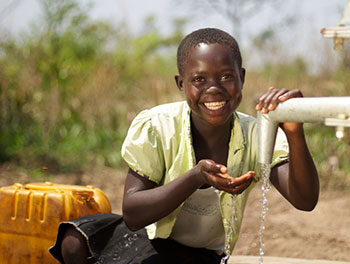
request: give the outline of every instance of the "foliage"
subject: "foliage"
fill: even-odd
[[[181,32],[177,31],[172,35],[164,37],[151,28],[135,39],[126,31],[117,31],[107,24],[100,22],[94,22],[89,19],[84,9],[79,6],[77,1],[69,0],[62,1],[42,0],[41,3],[44,15],[40,24],[45,27],[36,27],[34,31],[24,37],[21,42],[10,39],[0,41],[0,92],[1,96],[0,131],[0,161],[16,160],[24,166],[47,166],[52,170],[75,170],[86,164],[100,164],[114,166],[120,165],[120,147],[130,119],[137,104],[143,104],[143,97],[139,95],[150,95],[150,89],[142,90],[146,85],[163,84],[169,71],[173,71],[174,67],[168,56],[159,55],[159,49],[170,47],[181,38]],[[131,101],[131,107],[127,104]]]
[[[124,22],[114,27],[105,23],[91,20],[87,15],[87,9],[73,0],[56,1],[52,0],[40,0],[45,14],[39,24],[19,40],[11,38],[0,40],[0,162],[10,161],[16,163],[32,172],[32,177],[40,177],[45,172],[77,171],[100,165],[115,167],[121,166],[120,148],[131,120],[140,110],[165,102],[180,100],[181,96],[176,87],[173,76],[176,71],[175,49],[181,38],[186,19],[174,21],[174,30],[165,37],[158,32],[154,17],[147,18],[144,29],[140,35],[133,36]],[[291,62],[283,61],[278,64],[265,65],[264,69],[253,71],[247,70],[246,82],[243,91],[244,99],[239,110],[255,116],[254,105],[257,99],[269,86],[284,87],[291,89],[301,89],[305,96],[332,96],[349,94],[349,69],[345,63],[328,76],[317,75],[311,76],[308,72],[308,66],[302,58],[296,58]],[[337,142],[334,135],[334,130],[323,126],[305,125],[309,145],[319,169],[323,185],[332,188],[342,188],[350,185],[348,177],[350,167],[346,159],[349,155],[349,140]],[[268,32],[256,40],[255,46],[266,46],[267,41],[273,37],[273,32]]]
[[[350,177],[349,179],[350,163],[347,161],[350,154],[350,136],[348,130],[345,137],[342,141],[338,141],[335,136],[335,127],[328,127],[318,124],[305,124],[304,126],[307,137],[308,145],[310,146],[310,150],[319,171],[321,181],[321,185],[323,188],[343,190],[350,187]]]

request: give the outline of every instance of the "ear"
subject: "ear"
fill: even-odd
[[[240,76],[242,84],[242,87],[243,89],[243,85],[245,81],[245,76],[246,72],[245,68],[241,68],[240,72]]]
[[[177,86],[180,91],[183,91],[183,77],[180,75],[175,75],[175,79],[176,83]]]

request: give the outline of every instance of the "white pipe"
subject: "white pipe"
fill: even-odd
[[[340,20],[340,25],[349,26],[350,26],[350,0],[347,0],[347,4],[345,9],[341,22]]]
[[[336,118],[340,115],[350,116],[350,97],[305,97],[303,98],[292,98],[285,102],[279,104],[275,110],[265,114],[258,112],[258,143],[259,147],[258,152],[258,162],[266,164],[270,164],[271,162],[275,143],[275,139],[278,126],[278,123],[287,122],[314,123],[320,122],[324,123],[326,118]]]

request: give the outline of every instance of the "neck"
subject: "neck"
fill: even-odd
[[[203,143],[209,147],[219,144],[220,145],[222,144],[227,145],[230,139],[231,135],[231,130],[232,126],[233,118],[232,118],[222,125],[213,127],[214,126],[209,126],[200,120],[193,120],[193,118],[191,118],[191,128],[193,137],[197,142],[199,141]]]

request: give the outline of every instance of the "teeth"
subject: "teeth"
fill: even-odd
[[[221,108],[225,105],[226,102],[225,101],[222,101],[218,102],[208,102],[203,104],[210,110],[217,110]]]

